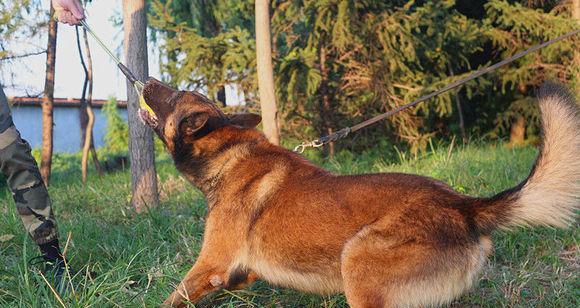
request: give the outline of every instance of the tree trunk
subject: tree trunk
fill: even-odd
[[[270,23],[270,18],[269,9],[270,1],[266,0],[255,0],[256,48],[257,56],[257,64],[258,84],[263,126],[264,132],[269,141],[278,146],[280,142],[278,120],[277,118],[278,114],[276,102],[272,61]]]
[[[139,96],[135,91],[131,83],[127,82],[128,121],[129,127],[129,149],[131,162],[132,186],[132,204],[138,213],[145,211],[149,208],[157,206],[159,202],[156,172],[154,147],[152,131],[141,122],[138,115],[139,105]],[[145,0],[123,0],[124,51],[126,65],[139,79],[144,80],[148,75],[147,40],[147,21]]]
[[[459,119],[459,125],[463,143],[466,143],[467,139],[465,129],[464,118],[462,110],[461,102],[459,96],[458,91],[455,91],[453,95],[455,100]],[[448,63],[448,68],[451,75],[452,76],[454,76],[454,72],[452,68],[451,64]]]
[[[53,113],[54,91],[55,69],[57,34],[57,21],[50,17],[48,24],[48,34],[47,53],[46,72],[44,92],[42,106],[42,139],[41,162],[40,172],[46,186],[49,185],[51,170],[53,146]],[[54,16],[54,9],[51,3],[50,10],[50,16]]]
[[[86,183],[88,172],[88,157],[89,151],[91,151],[95,168],[100,176],[103,172],[94,147],[93,140],[94,114],[92,108],[92,98],[93,80],[92,59],[86,31],[86,29],[83,29],[83,34],[88,65],[85,63],[82,50],[79,33],[79,27],[76,27],[77,48],[79,53],[80,61],[84,71],[85,75],[80,102],[79,115],[81,131],[81,146],[82,154],[81,163],[82,179],[83,183]],[[87,87],[88,89],[88,97],[87,94]]]
[[[84,90],[82,95],[80,99],[79,113],[80,135],[80,144],[79,142],[81,152],[83,148],[85,143],[86,134],[86,130],[88,125],[88,115],[86,111],[86,108],[87,102],[85,97],[86,93],[85,95],[86,90]],[[88,78],[85,73],[85,79],[84,84],[85,82],[87,89],[88,87]]]
[[[321,77],[320,89],[321,100],[321,104],[319,109],[322,122],[322,128],[320,129],[324,135],[329,135],[333,133],[333,123],[332,119],[333,115],[333,109],[330,90],[329,85],[329,70],[327,66],[327,52],[324,42],[319,47],[319,54]],[[327,153],[330,158],[333,158],[335,154],[335,142],[330,142],[327,149]],[[325,41],[322,38],[321,41]]]
[[[573,72],[575,77],[574,76],[575,82],[575,94],[577,98],[580,98],[580,51],[577,47],[574,52],[574,65],[575,71]],[[580,23],[580,0],[572,0],[572,16],[574,21],[578,26]]]
[[[223,107],[227,107],[226,96],[225,86],[220,86],[217,93],[217,101],[222,104]]]
[[[86,182],[88,171],[88,161],[89,151],[92,155],[93,161],[99,176],[102,175],[102,171],[94,145],[93,138],[93,131],[95,119],[94,113],[92,109],[93,74],[92,63],[92,58],[86,30],[87,29],[83,28],[83,35],[87,60],[87,66],[86,75],[88,83],[88,91],[87,98],[85,102],[85,108],[84,113],[87,117],[87,124],[85,128],[85,135],[81,161],[82,177],[83,182]]]
[[[457,92],[455,92],[454,95],[455,100],[458,113],[459,117],[459,126],[462,138],[462,142],[465,143],[467,142],[467,138],[465,129],[464,118],[462,110],[461,102],[459,96]]]
[[[523,144],[525,139],[525,131],[526,127],[525,126],[526,122],[524,117],[520,115],[516,117],[516,119],[512,124],[510,131],[510,145],[514,146]]]

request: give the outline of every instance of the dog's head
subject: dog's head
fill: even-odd
[[[219,137],[215,133],[226,127],[254,128],[261,120],[260,116],[248,113],[244,114],[226,115],[212,102],[204,96],[196,92],[188,91],[177,91],[167,86],[154,78],[150,78],[145,84],[143,91],[143,95],[146,102],[151,108],[154,115],[141,108],[140,115],[143,121],[154,130],[167,147],[168,151],[175,156],[177,152],[185,150],[189,152],[193,150],[197,144],[210,141],[215,143]],[[191,153],[182,153],[190,157]]]

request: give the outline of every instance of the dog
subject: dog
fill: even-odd
[[[537,225],[565,227],[574,222],[580,194],[580,115],[578,105],[564,88],[553,84],[543,86],[538,93],[543,125],[543,147],[528,178],[518,185],[491,197],[473,197],[460,194],[444,183],[427,177],[398,173],[351,175],[335,175],[313,164],[298,154],[272,144],[256,128],[262,119],[256,114],[227,115],[203,95],[194,92],[174,90],[155,79],[148,79],[142,93],[155,114],[140,110],[141,119],[156,132],[173,158],[176,167],[192,184],[203,192],[207,201],[207,213],[202,247],[196,262],[163,305],[177,307],[196,302],[216,290],[242,288],[259,278],[279,286],[325,295],[343,292],[350,307],[415,307],[440,305],[450,302],[472,286],[492,249],[491,235],[494,230]]]

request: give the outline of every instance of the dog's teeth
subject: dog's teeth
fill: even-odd
[[[156,116],[154,116],[152,117],[147,110],[140,108],[138,111],[139,117],[142,123],[153,128],[156,128],[158,124],[158,120]]]

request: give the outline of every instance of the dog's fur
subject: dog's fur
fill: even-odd
[[[526,225],[545,225],[564,227],[574,220],[580,189],[580,115],[575,101],[563,88],[553,85],[544,86],[539,96],[544,132],[543,147],[530,175],[522,184],[489,198],[479,198],[462,195],[440,181],[416,175],[394,173],[343,176],[331,174],[307,161],[302,156],[270,143],[255,127],[260,121],[259,116],[250,114],[230,116],[224,114],[208,99],[194,92],[175,91],[152,79],[145,84],[144,96],[156,115],[141,111],[142,119],[153,128],[166,145],[180,172],[206,195],[208,211],[202,248],[197,261],[164,305],[182,306],[221,288],[240,288],[256,279],[262,279],[277,285],[320,294],[344,293],[351,307],[413,307],[445,304],[455,298],[472,285],[492,248],[490,233],[497,229]]]

